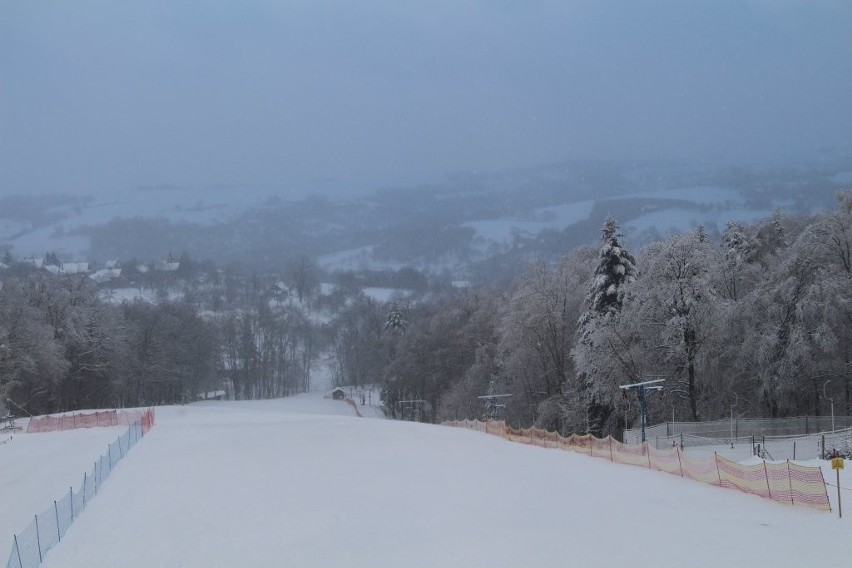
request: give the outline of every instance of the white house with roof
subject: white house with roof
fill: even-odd
[[[63,263],[60,268],[60,272],[67,275],[78,274],[87,274],[89,270],[89,263],[85,262],[78,263]]]

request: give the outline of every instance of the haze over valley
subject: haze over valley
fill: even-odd
[[[292,199],[229,187],[186,188],[173,186],[140,187],[99,196],[14,196],[1,199],[0,242],[15,258],[40,257],[51,251],[64,261],[102,263],[115,259],[156,261],[186,253],[196,259],[210,259],[223,264],[238,260],[254,270],[279,271],[295,257],[308,255],[328,272],[352,270],[395,270],[407,266],[437,274],[445,272],[456,280],[507,281],[528,262],[536,259],[555,260],[577,246],[595,243],[603,219],[610,214],[620,220],[628,242],[637,248],[667,235],[701,226],[717,239],[729,221],[753,222],[771,216],[776,208],[793,215],[833,208],[834,194],[852,182],[852,166],[837,160],[819,166],[765,169],[690,167],[682,164],[602,162],[564,163],[483,174],[457,175],[440,183],[340,195],[314,194]]]

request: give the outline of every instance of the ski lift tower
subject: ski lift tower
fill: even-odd
[[[485,401],[486,411],[486,420],[491,420],[495,421],[499,419],[499,413],[507,406],[499,401],[512,396],[512,394],[496,394],[495,381],[493,376],[489,383],[488,393],[486,395],[478,396],[477,398]]]
[[[499,401],[503,399],[512,396],[512,394],[489,394],[476,397],[485,401],[486,409],[486,415],[488,419],[495,421],[499,419],[499,413],[507,406]]]
[[[636,390],[640,404],[641,416],[641,442],[643,445],[646,440],[647,413],[646,398],[647,395],[654,392],[662,391],[663,387],[661,383],[665,382],[665,379],[660,378],[637,383],[622,385],[619,386],[625,396],[629,390]]]

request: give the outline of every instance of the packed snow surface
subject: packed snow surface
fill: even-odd
[[[126,457],[57,547],[46,555],[47,568],[105,566],[146,567],[298,566],[303,567],[448,567],[594,566],[599,567],[846,566],[849,523],[833,514],[793,507],[668,475],[559,450],[530,447],[472,431],[405,422],[356,418],[350,405],[314,394],[266,402],[209,402],[157,409],[157,425]]]
[[[40,513],[52,505],[54,499],[60,499],[73,485],[74,491],[78,490],[83,481],[84,472],[91,471],[96,460],[108,450],[108,446],[127,430],[127,426],[117,426],[31,434],[20,432],[0,435],[0,458],[0,559],[0,563],[5,562],[11,548],[13,535],[22,531],[32,521],[35,514]],[[25,422],[19,420],[18,425],[26,426]]]

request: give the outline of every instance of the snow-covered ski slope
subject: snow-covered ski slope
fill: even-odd
[[[258,402],[214,402],[157,409],[157,425],[124,461],[58,546],[48,553],[45,565],[50,568],[104,566],[143,567],[295,566],[302,567],[459,567],[594,566],[599,567],[848,566],[846,545],[852,525],[833,514],[780,505],[763,499],[666,475],[567,452],[530,447],[475,432],[438,426],[354,417],[350,405],[311,394],[282,400]]]
[[[0,563],[6,562],[11,547],[14,533],[19,533],[31,523],[35,514],[40,513],[69,491],[70,486],[78,490],[83,480],[84,472],[91,471],[95,461],[107,450],[109,445],[127,430],[127,426],[82,429],[34,434],[26,434],[26,421],[19,421],[18,425],[24,427],[21,432],[0,436],[0,442],[7,440],[0,447]]]

